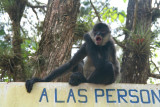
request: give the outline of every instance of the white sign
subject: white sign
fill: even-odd
[[[0,107],[68,107],[83,107],[115,107],[160,107],[160,85],[156,85],[130,84],[122,84],[102,85],[90,84],[84,83],[86,84],[81,84],[78,86],[71,86],[67,83],[55,83],[51,82],[45,83],[37,83],[35,84],[31,93],[27,93],[25,87],[25,83],[20,83],[16,82],[10,83],[2,83],[4,82],[0,83]]]

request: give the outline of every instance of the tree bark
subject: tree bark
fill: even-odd
[[[14,33],[13,34],[13,41],[12,43],[14,55],[14,59],[13,72],[13,80],[16,81],[24,81],[26,80],[24,70],[23,59],[21,53],[22,55],[21,48],[22,40],[20,32],[20,22],[18,22],[12,21],[12,28]]]
[[[14,54],[14,58],[13,71],[12,75],[13,73],[13,80],[16,81],[25,81],[26,79],[25,72],[24,74],[24,69],[23,60],[21,54],[22,54],[21,49],[22,40],[20,32],[20,22],[26,5],[26,2],[28,1],[24,0],[15,0],[13,3],[13,4],[6,8],[7,13],[8,13],[10,18],[12,22],[13,37],[12,42],[12,47]]]
[[[74,30],[76,23],[77,17],[78,11],[79,13],[80,0],[49,0],[47,13],[45,19],[44,23],[44,27],[41,41],[40,41],[38,53],[38,57],[40,60],[40,67],[39,71],[33,76],[43,77],[47,75],[56,68],[63,64],[69,59],[70,59],[71,54],[71,50],[73,42],[72,41],[74,34]],[[68,76],[65,80],[64,76],[63,79],[60,81],[68,81]]]
[[[151,13],[151,0],[138,0],[138,6],[134,5],[136,4],[136,0],[129,0],[127,11],[127,13],[126,28],[127,28],[129,32],[125,32],[125,41],[127,41],[126,47],[127,48],[123,50],[124,54],[123,54],[121,70],[122,74],[121,82],[124,83],[146,83],[148,78],[150,69],[149,62],[149,55],[150,49],[145,49],[145,52],[148,54],[144,54],[142,55],[138,53],[136,53],[132,50],[132,46],[129,45],[129,42],[133,41],[130,33],[128,33],[135,30],[134,27],[135,26],[134,24],[135,22],[137,26],[138,24],[144,28],[145,28],[146,32],[151,29],[152,14]],[[137,14],[133,14],[135,13],[135,10],[137,10]],[[134,20],[135,17],[138,20]],[[137,7],[137,9],[134,8]],[[137,45],[136,42],[135,45]],[[149,43],[148,45],[150,45]]]

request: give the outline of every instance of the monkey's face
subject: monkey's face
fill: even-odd
[[[93,28],[93,30],[91,36],[92,39],[96,45],[102,46],[106,44],[110,38],[110,32],[109,28],[106,24],[102,23],[100,23],[96,24]]]

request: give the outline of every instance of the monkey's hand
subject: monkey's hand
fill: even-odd
[[[72,74],[69,80],[69,84],[73,86],[76,86],[80,84],[80,83],[84,83],[87,82],[86,78],[84,77],[82,73],[78,72],[76,72]]]
[[[38,78],[33,78],[31,79],[26,81],[25,86],[28,93],[30,93],[32,89],[34,83],[38,82],[42,82],[44,81]]]

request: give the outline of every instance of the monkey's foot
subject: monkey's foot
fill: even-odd
[[[70,77],[69,82],[70,85],[75,86],[79,85],[81,83],[85,83],[87,81],[85,77],[84,77],[82,73],[78,72],[73,73]]]

